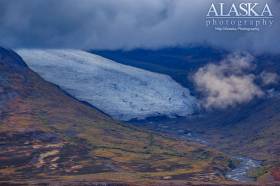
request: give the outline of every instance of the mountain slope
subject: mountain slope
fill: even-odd
[[[90,103],[116,119],[122,120],[141,119],[148,117],[165,115],[170,117],[179,116],[186,116],[193,113],[196,103],[195,98],[191,96],[188,89],[184,88],[174,81],[168,76],[159,74],[120,64],[93,54],[77,50],[17,50],[19,54],[35,72],[39,73],[43,78],[58,85],[72,95],[79,99]]]
[[[190,182],[198,184],[203,182],[226,183],[223,173],[228,169],[230,161],[227,157],[220,153],[200,145],[189,142],[181,142],[152,133],[118,123],[114,121],[88,105],[83,104],[69,96],[56,86],[45,81],[27,67],[20,57],[11,51],[1,48],[0,53],[1,90],[0,95],[1,110],[0,135],[0,184],[23,183],[35,184],[40,183],[54,183],[58,181],[67,185],[74,183],[78,185],[88,182],[125,183],[148,185],[153,183],[162,184],[171,182],[178,185],[183,185]]]
[[[271,182],[272,178],[280,180],[279,172],[280,168],[280,140],[280,97],[279,95],[280,89],[279,82],[268,86],[264,89],[272,93],[249,103],[241,104],[231,108],[202,112],[196,117],[179,121],[175,121],[175,124],[168,126],[180,131],[193,132],[205,139],[211,144],[218,148],[236,155],[240,154],[264,161],[264,166],[255,172],[253,175],[259,177],[269,177]],[[94,53],[121,63],[133,66],[140,67],[145,69],[170,75],[174,79],[182,85],[189,88],[194,96],[199,97],[199,92],[196,92],[192,80],[186,76],[195,72],[200,68],[204,66],[208,63],[216,63],[229,54],[229,52],[206,47],[195,47],[191,48],[171,48],[155,50],[110,51],[91,51]],[[255,55],[253,63],[255,69],[251,69],[256,76],[264,71],[273,72],[280,75],[280,55],[266,54]],[[261,82],[256,82],[259,86]],[[164,124],[168,125],[168,121]],[[153,129],[153,126],[148,127]]]
[[[205,65],[205,63],[219,61],[225,57],[228,53],[227,51],[216,49],[210,47],[200,46],[193,46],[195,47],[182,48],[178,47],[172,48],[166,48],[154,50],[144,49],[136,49],[128,51],[124,50],[90,50],[90,52],[115,61],[119,63],[136,67],[151,71],[169,75],[171,77],[176,81],[182,85],[189,88],[190,90],[194,90],[192,84],[189,80],[189,75],[200,67]]]
[[[280,181],[279,175],[280,159],[280,140],[279,142],[280,134],[280,96],[274,96],[260,101],[257,101],[243,107],[234,108],[225,112],[218,112],[210,113],[199,119],[198,118],[192,121],[188,121],[183,124],[184,128],[198,132],[203,133],[202,135],[213,143],[215,147],[224,151],[230,152],[233,154],[239,154],[248,156],[263,161],[263,167],[257,170],[252,172],[252,175],[260,179],[269,179],[265,181]]]

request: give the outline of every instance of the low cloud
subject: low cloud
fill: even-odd
[[[239,104],[248,102],[257,97],[264,95],[264,93],[259,86],[255,83],[256,77],[252,72],[254,66],[252,62],[254,58],[248,54],[232,54],[225,59],[220,62],[216,64],[212,63],[200,68],[193,76],[194,82],[197,88],[203,95],[202,104],[205,108],[225,108]]]
[[[279,77],[277,73],[270,72],[264,71],[260,74],[261,81],[263,86],[264,85],[265,86],[270,85],[277,84],[279,80]]]

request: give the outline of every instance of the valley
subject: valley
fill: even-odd
[[[151,120],[159,125],[154,126],[149,122],[143,126],[156,131],[162,125],[168,127],[167,133],[172,127],[174,131],[190,131],[194,134],[199,135],[199,139],[193,139],[193,140],[210,145],[217,149],[230,154],[234,157],[249,157],[254,160],[262,162],[262,167],[249,172],[250,176],[262,182],[268,182],[279,181],[278,175],[280,158],[279,149],[280,149],[279,142],[280,132],[279,121],[279,83],[264,86],[258,76],[264,71],[270,71],[279,74],[280,70],[279,62],[280,56],[269,54],[259,54],[253,57],[251,71],[251,75],[256,77],[255,81],[256,85],[264,88],[264,96],[245,103],[237,104],[224,109],[203,109],[187,118],[180,118],[166,121],[159,119]],[[192,78],[191,77],[199,69],[203,68],[207,63],[211,63],[213,67],[219,67],[219,61],[223,61],[230,52],[228,51],[215,48],[195,46],[187,48],[173,48],[154,50],[146,50],[142,49],[129,51],[92,50],[92,52],[124,64],[130,65],[169,75],[175,80],[185,87],[188,87],[191,91],[191,95],[195,95],[199,98],[203,99],[203,94],[197,90]],[[222,81],[217,83],[223,83]]]
[[[130,123],[133,125],[140,127],[144,127],[150,130],[151,130],[170,136],[179,140],[191,141],[205,145],[214,148],[212,147],[218,148],[213,145],[209,140],[202,135],[198,133],[190,131],[191,130],[185,130],[176,128],[176,126],[174,127],[174,123],[176,123],[175,125],[179,124],[176,121],[176,119],[172,120],[168,120],[168,122],[152,121],[144,121],[137,123]],[[261,167],[262,166],[262,162],[245,156],[245,154],[237,156],[229,152],[224,151],[224,153],[229,155],[232,159],[233,164],[231,165],[231,169],[227,171],[228,172],[224,175],[229,179],[231,179],[237,181],[246,183],[251,182],[256,182],[255,178],[254,178],[249,175],[250,171],[254,170]],[[170,123],[173,123],[173,124],[170,125]]]
[[[142,1],[124,0],[0,0],[0,138],[0,186],[280,186],[280,25],[280,0],[273,0],[249,2],[198,0],[146,0]]]
[[[192,141],[208,146],[208,147],[217,149],[230,156],[232,160],[231,169],[226,173],[226,177],[230,179],[245,183],[264,182],[267,184],[275,179],[276,182],[277,177],[273,178],[272,175],[276,174],[273,170],[277,171],[276,167],[279,165],[279,161],[274,154],[278,150],[277,146],[264,146],[271,149],[269,152],[259,146],[254,148],[254,144],[245,144],[246,141],[239,141],[242,135],[238,135],[242,131],[232,131],[237,134],[234,136],[229,133],[228,127],[224,129],[222,128],[218,129],[212,126],[212,128],[207,125],[210,121],[208,117],[204,119],[207,124],[203,124],[201,117],[197,120],[200,122],[194,122],[198,118],[194,117],[191,119],[182,118],[172,119],[155,119],[130,123],[133,125],[139,126],[176,138],[179,140]]]
[[[277,95],[266,99],[251,102],[245,106],[237,107],[222,111],[200,112],[196,107],[196,98],[192,96],[195,92],[181,86],[169,77],[135,68],[120,66],[138,73],[123,73],[116,63],[102,58],[98,63],[99,57],[85,52],[77,51],[27,51],[21,51],[28,63],[39,75],[29,69],[20,56],[10,50],[2,49],[1,74],[2,91],[0,96],[3,107],[1,111],[2,122],[0,126],[2,150],[0,154],[0,179],[3,184],[10,180],[17,184],[29,181],[33,184],[61,182],[66,185],[77,182],[81,184],[102,182],[115,184],[166,185],[164,184],[187,185],[221,184],[226,185],[255,185],[259,183],[273,183],[278,181],[278,143],[277,139],[278,99]],[[132,84],[139,81],[146,82],[144,87],[137,85],[139,92],[143,92],[144,97],[132,104],[145,108],[150,105],[156,105],[150,110],[143,110],[136,107],[126,107],[122,114],[93,103],[104,98],[110,101],[109,97],[102,97],[91,99],[99,87],[104,92],[109,88],[91,83],[90,89],[86,89],[88,82],[93,76],[83,75],[77,77],[77,72],[87,68],[93,68],[87,74],[95,73],[94,80],[103,76],[115,78],[122,74],[120,86],[129,80]],[[153,98],[150,91],[160,92],[159,103],[156,99],[145,99],[148,97]],[[184,86],[193,86],[180,75],[177,80]],[[118,100],[127,94],[122,95],[121,90],[115,101],[106,104],[118,106]],[[127,86],[127,91],[135,92],[134,86]],[[183,92],[167,92],[177,87]],[[59,77],[55,77],[59,64],[61,67]],[[128,116],[124,113],[132,110],[133,114]],[[130,121],[122,122],[115,120],[117,118]],[[112,96],[117,89],[110,89]],[[259,125],[251,126],[258,119]],[[150,79],[142,79],[147,73]],[[81,87],[78,83],[82,81],[86,83]],[[144,91],[147,85],[153,89]],[[135,101],[136,97],[130,97],[131,101]],[[45,81],[40,75],[53,83]],[[258,145],[261,138],[263,146]],[[88,90],[93,91],[89,94],[85,94]],[[137,105],[141,99],[144,103]],[[41,53],[45,56],[49,56],[43,59]],[[270,118],[268,121],[263,115]],[[87,91],[78,92],[83,89]],[[27,179],[32,176],[32,180]]]
[[[204,185],[208,183],[220,183],[231,185],[236,183],[225,178],[224,173],[229,169],[230,157],[218,151],[200,144],[189,141],[181,141],[150,131],[116,121],[89,105],[82,103],[67,94],[57,86],[46,81],[29,69],[20,56],[10,50],[1,48],[0,53],[1,57],[0,64],[1,78],[0,84],[3,90],[0,97],[5,106],[1,110],[1,118],[0,129],[1,137],[0,168],[0,184],[5,185],[11,184],[22,185],[56,184],[67,185],[75,184],[84,185],[91,183],[99,183],[127,185],[164,185],[168,184],[185,185]]]

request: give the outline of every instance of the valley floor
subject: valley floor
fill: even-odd
[[[222,141],[217,142],[213,140],[213,133],[207,133],[207,129],[204,129],[198,128],[192,124],[186,124],[186,119],[182,118],[175,119],[160,119],[141,121],[133,122],[129,124],[137,126],[143,127],[147,129],[155,131],[165,135],[170,136],[179,140],[192,141],[205,145],[211,148],[216,148],[220,150],[224,153],[229,155],[233,159],[232,165],[232,169],[226,172],[225,176],[230,180],[236,181],[244,185],[248,184],[259,185],[259,184],[263,185],[262,180],[260,181],[255,172],[264,169],[264,160],[256,159],[245,152],[239,151],[238,153],[238,149],[226,150],[228,149],[219,148],[219,145],[226,146]],[[280,185],[280,183],[273,181],[272,185]],[[267,183],[265,179],[265,185],[269,185],[269,181]],[[220,131],[214,131],[217,133]]]

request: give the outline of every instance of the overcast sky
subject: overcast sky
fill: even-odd
[[[280,4],[279,0],[255,0],[263,3],[268,2],[274,15],[274,24],[272,28],[268,28],[259,32],[219,32],[205,27],[205,17],[212,2],[218,0],[110,0],[0,0],[0,46],[16,48],[49,48],[116,49],[151,48],[160,48],[172,46],[187,46],[191,44],[209,44],[230,49],[253,50],[259,52],[276,52],[280,53],[280,26],[279,22]]]

